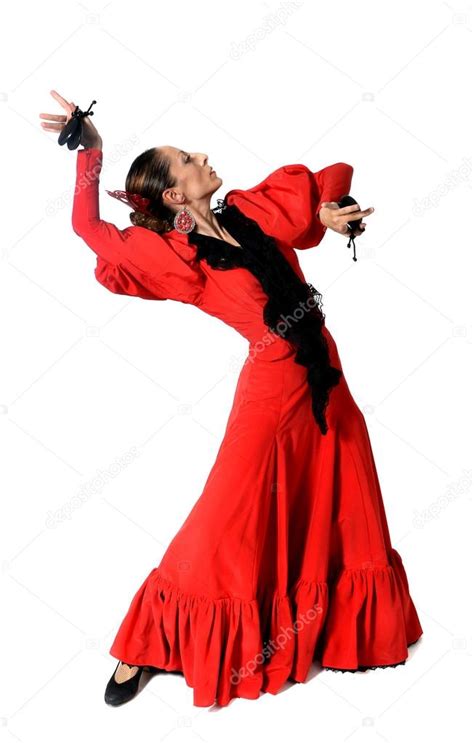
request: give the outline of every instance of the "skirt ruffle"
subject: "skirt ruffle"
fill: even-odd
[[[297,581],[285,596],[267,594],[249,601],[232,596],[216,598],[184,592],[161,575],[158,567],[152,570],[135,595],[110,650],[112,656],[131,665],[146,665],[169,671],[181,671],[188,686],[193,688],[193,704],[197,706],[226,705],[236,696],[254,700],[263,692],[277,693],[287,681],[305,682],[313,659],[330,670],[359,670],[403,664],[408,655],[408,647],[421,637],[422,630],[409,590],[407,579],[400,555],[392,547],[388,564],[343,569],[328,582]]]

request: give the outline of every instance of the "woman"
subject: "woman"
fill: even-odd
[[[105,701],[116,706],[135,696],[142,671],[181,671],[192,690],[194,706],[227,705],[233,697],[256,698],[264,691],[276,693],[288,679],[304,682],[313,659],[330,670],[352,671],[403,664],[422,630],[410,593],[401,557],[391,544],[380,487],[365,421],[347,386],[336,345],[325,324],[317,290],[305,281],[295,250],[318,245],[328,228],[348,235],[347,221],[366,218],[374,208],[362,209],[357,205],[339,208],[337,203],[350,189],[353,167],[339,162],[314,173],[301,164],[280,167],[252,189],[230,191],[215,209],[209,201],[223,183],[204,155],[168,146],[149,149],[134,160],[126,179],[126,192],[108,192],[132,206],[132,226],[122,230],[100,218],[98,192],[103,140],[87,117],[77,161],[77,175],[72,217],[73,229],[97,255],[96,279],[111,292],[155,300],[171,299],[193,305],[231,325],[249,341],[249,353],[240,373],[223,440],[203,491],[157,567],[153,568],[136,593],[109,651],[119,662],[106,687]],[[76,105],[51,92],[67,114],[41,114],[43,129],[58,133],[69,119]]]

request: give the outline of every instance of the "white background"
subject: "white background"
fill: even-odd
[[[0,732],[7,742],[110,740],[239,741],[265,736],[266,740],[397,741],[424,736],[463,740],[472,678],[470,622],[471,464],[471,324],[468,299],[473,280],[468,264],[472,252],[471,157],[468,134],[472,131],[468,44],[472,41],[470,7],[465,2],[272,2],[84,3],[46,0],[38,4],[9,3],[2,25],[0,101],[2,242],[1,323],[2,576]],[[164,144],[206,153],[224,182],[216,198],[233,188],[253,186],[280,165],[303,162],[314,171],[340,160],[355,167],[351,192],[363,207],[375,206],[364,236],[357,239],[357,264],[345,238],[329,231],[319,246],[297,254],[306,276],[322,293],[327,325],[336,340],[349,386],[368,423],[393,543],[402,556],[424,633],[404,667],[357,674],[311,671],[307,683],[290,685],[277,695],[263,694],[258,701],[239,699],[222,709],[192,707],[192,691],[178,673],[155,676],[132,702],[117,710],[104,704],[102,692],[117,662],[107,652],[135,591],[154,566],[200,494],[220,444],[247,342],[230,328],[190,306],[112,295],[94,280],[95,256],[70,227],[76,156],[39,127],[39,112],[61,112],[48,92],[53,88],[85,109],[96,98],[94,121],[104,140],[104,166],[101,177],[101,215],[121,227],[129,225],[127,207],[109,198],[104,189],[123,189],[128,166],[143,149]]]

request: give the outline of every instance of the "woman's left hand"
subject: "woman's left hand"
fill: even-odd
[[[364,210],[360,210],[360,206],[356,204],[340,208],[337,202],[322,202],[318,215],[323,225],[341,234],[345,235],[349,234],[348,222],[353,220],[362,219],[375,211],[373,207]],[[354,236],[360,235],[365,231],[366,224],[363,220],[355,231]]]

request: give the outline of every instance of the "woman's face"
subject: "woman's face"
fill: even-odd
[[[223,181],[216,173],[208,162],[208,156],[203,153],[190,152],[170,146],[163,146],[159,148],[160,152],[168,158],[170,165],[170,173],[176,180],[176,186],[163,192],[163,201],[180,206],[184,200],[191,203],[206,198],[210,201],[210,196],[221,187]]]

